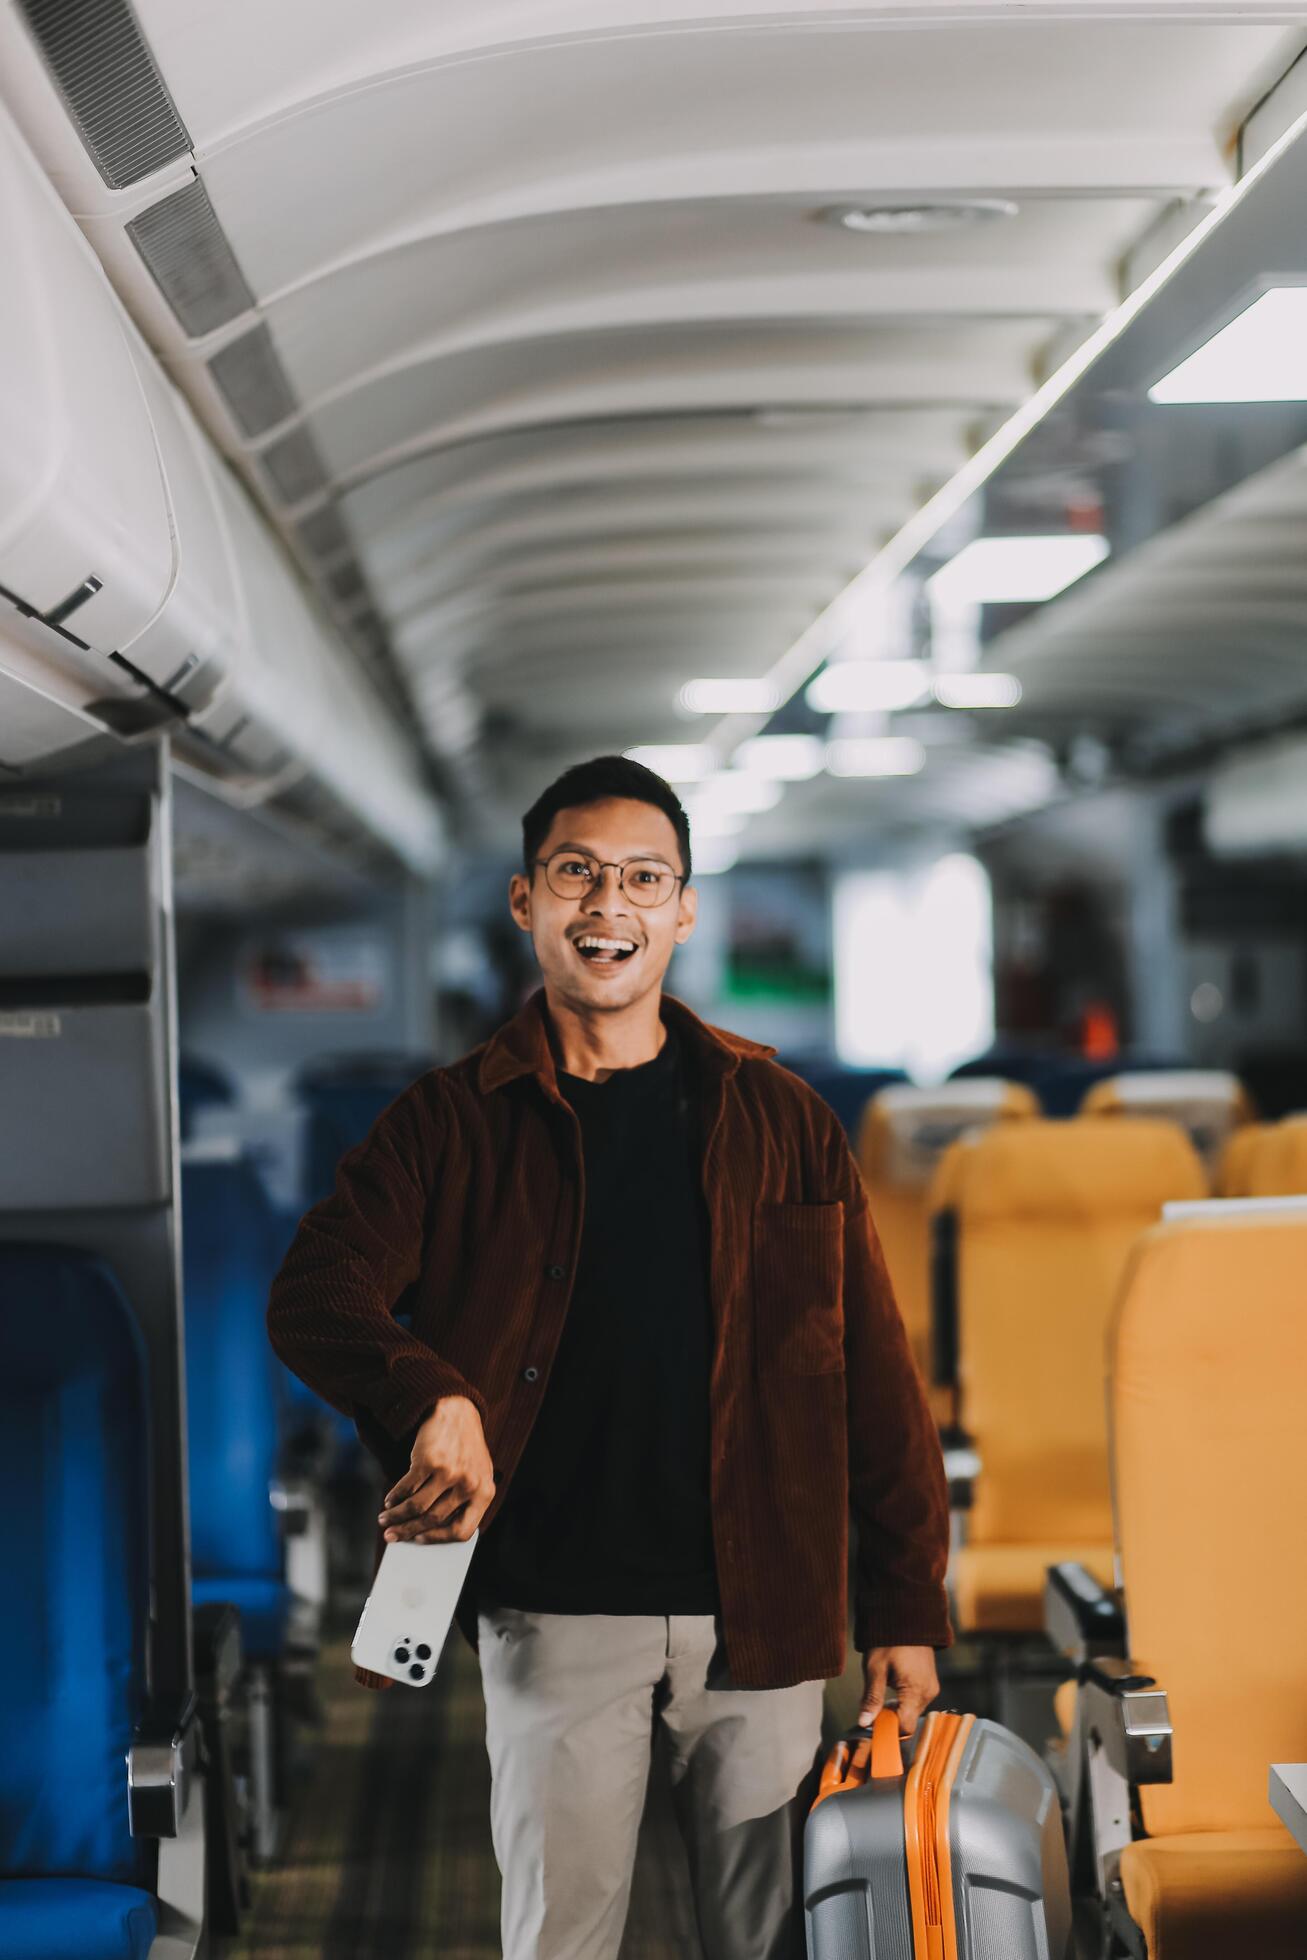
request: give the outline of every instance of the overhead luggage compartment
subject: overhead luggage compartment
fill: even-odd
[[[7,782],[104,731],[128,741],[168,730],[178,756],[211,787],[239,804],[271,803],[286,790],[316,782],[334,812],[327,842],[358,824],[416,871],[432,870],[440,855],[444,827],[414,747],[300,581],[284,551],[126,316],[98,263],[7,114],[0,110],[0,246],[21,302],[0,312],[0,775]]]

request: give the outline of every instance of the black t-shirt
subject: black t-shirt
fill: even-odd
[[[654,1060],[596,1083],[559,1072],[559,1090],[578,1115],[583,1141],[585,1204],[578,1268],[565,1326],[537,1420],[500,1510],[478,1545],[472,1576],[478,1602],[545,1612],[683,1614],[717,1611],[709,1500],[709,1386],[712,1334],[708,1281],[708,1223],[701,1182],[702,1154],[697,1094],[672,1031]]]

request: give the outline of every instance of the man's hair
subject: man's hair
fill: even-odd
[[[652,770],[622,755],[606,755],[572,766],[543,791],[522,819],[524,860],[527,877],[531,877],[536,857],[558,811],[611,799],[626,799],[648,804],[662,811],[674,825],[682,858],[685,884],[691,880],[690,824],[686,812],[670,785]]]

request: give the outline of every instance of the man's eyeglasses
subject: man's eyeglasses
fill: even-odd
[[[548,858],[533,861],[544,868],[548,888],[562,900],[580,900],[600,885],[604,868],[616,870],[618,887],[638,906],[648,908],[664,904],[684,879],[660,859],[637,858],[621,863],[595,860],[589,853],[563,848]]]

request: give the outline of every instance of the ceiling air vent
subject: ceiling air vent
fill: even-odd
[[[109,188],[127,188],[191,151],[192,145],[127,0],[19,0],[20,6],[87,151]]]
[[[213,356],[207,364],[212,378],[225,400],[240,431],[248,437],[255,438],[295,415],[297,404],[266,323],[260,322]]]
[[[320,561],[328,561],[350,551],[349,540],[338,510],[332,505],[327,505],[305,517],[294,527],[303,548],[309,556]]]
[[[188,337],[195,339],[211,332],[252,309],[255,302],[200,178],[137,215],[125,230]]]
[[[280,500],[287,505],[297,504],[327,489],[327,476],[311,434],[305,428],[295,428],[262,451],[258,460]]]

